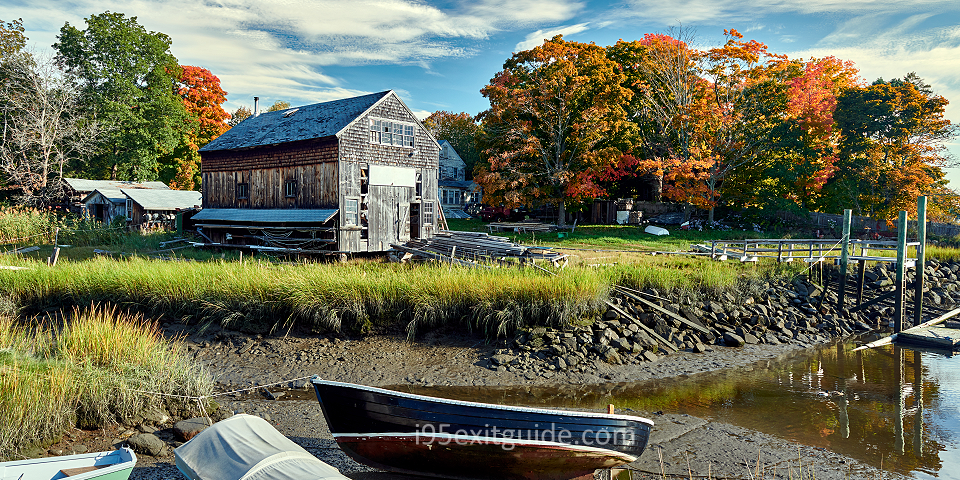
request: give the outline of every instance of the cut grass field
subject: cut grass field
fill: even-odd
[[[212,381],[199,365],[187,359],[181,343],[166,341],[154,323],[139,316],[120,314],[111,309],[92,308],[84,310],[75,310],[67,321],[54,325],[19,321],[7,315],[0,316],[0,460],[32,445],[56,439],[71,427],[94,428],[140,415],[151,409],[172,411],[196,408],[196,402],[136,392],[142,391],[191,396],[203,396],[212,393]]]

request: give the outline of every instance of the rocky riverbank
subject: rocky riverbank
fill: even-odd
[[[559,330],[540,328],[519,331],[509,339],[494,342],[451,332],[431,332],[412,342],[395,335],[378,335],[356,338],[328,335],[251,336],[215,327],[200,331],[180,324],[164,324],[168,336],[185,339],[190,354],[206,365],[225,391],[247,388],[252,389],[216,398],[221,407],[213,416],[215,420],[239,411],[264,416],[283,433],[353,478],[392,478],[352,462],[337,449],[325,427],[319,405],[306,388],[308,376],[379,386],[429,386],[492,387],[537,386],[574,390],[587,386],[617,385],[750,366],[758,361],[777,359],[838,338],[884,326],[889,322],[893,307],[875,306],[856,313],[834,307],[837,296],[804,276],[785,282],[772,281],[705,300],[690,294],[665,295],[660,292],[617,289],[601,318]],[[685,474],[685,452],[696,452],[690,463],[702,463],[715,475],[742,476],[759,449],[763,466],[788,466],[800,448],[804,468],[817,471],[817,478],[878,478],[877,469],[834,453],[807,447],[739,427],[661,412],[628,412],[652,417],[657,423],[650,450],[631,468],[659,472],[658,447],[663,448],[667,473]],[[160,412],[124,426],[96,432],[75,431],[48,449],[52,455],[150,440],[150,445],[139,446],[142,461],[131,479],[173,478],[178,475],[172,464],[172,449],[185,440],[174,418]],[[960,265],[929,262],[926,300],[940,307],[954,303]],[[879,294],[892,288],[892,272],[881,265],[867,272],[865,287]]]

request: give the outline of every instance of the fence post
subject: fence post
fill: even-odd
[[[922,314],[923,292],[925,276],[925,250],[926,228],[926,216],[927,196],[920,196],[918,199],[918,220],[917,218],[918,240],[915,276],[914,305],[914,325],[919,325],[922,321]]]
[[[896,333],[902,331],[904,310],[905,272],[907,216],[907,211],[900,211],[898,223],[898,231],[895,296],[894,331]]]
[[[848,274],[849,251],[852,217],[852,209],[844,209],[843,221],[842,246],[840,262],[840,273],[838,299],[838,309],[844,308],[847,278]]]

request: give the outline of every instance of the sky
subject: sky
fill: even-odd
[[[166,33],[173,41],[171,51],[183,65],[203,66],[218,76],[229,97],[224,108],[252,107],[254,95],[267,107],[277,100],[302,105],[393,89],[421,119],[437,109],[476,114],[490,106],[479,92],[514,52],[530,48],[559,33],[569,40],[610,46],[619,39],[635,40],[647,33],[666,33],[679,27],[695,37],[694,47],[707,48],[723,44],[723,29],[737,29],[747,39],[765,43],[771,52],[801,58],[832,56],[855,62],[864,80],[899,78],[913,71],[951,102],[946,117],[960,123],[960,3],[956,0],[672,0],[579,1],[575,0],[470,0],[464,1],[368,0],[69,0],[3,0],[0,4],[0,20],[22,19],[32,50],[52,55],[52,45],[65,22],[82,29],[88,16],[110,11],[133,16],[148,30]],[[952,186],[960,191],[960,167],[947,170]],[[949,148],[960,161],[960,139]]]

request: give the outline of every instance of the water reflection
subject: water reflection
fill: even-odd
[[[554,388],[399,387],[408,391],[461,399],[499,403],[600,409],[609,403],[644,412],[662,411],[689,414],[739,425],[809,445],[826,448],[876,466],[902,473],[910,473],[919,478],[960,478],[960,447],[956,442],[960,428],[960,381],[955,373],[960,358],[890,346],[852,353],[853,343],[839,343],[821,349],[791,354],[775,361],[765,361],[740,370],[699,375],[673,380],[593,386],[574,386]]]

